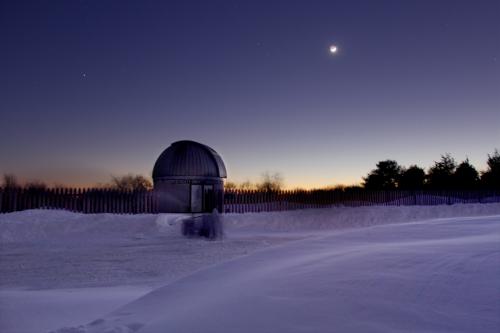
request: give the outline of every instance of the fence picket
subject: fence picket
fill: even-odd
[[[311,191],[297,190],[267,191],[237,189],[226,191],[224,198],[225,212],[230,213],[237,213],[290,210],[298,209],[331,207],[340,205],[349,206],[392,205],[396,206],[407,205],[434,205],[466,203],[500,202],[500,191],[488,190],[462,191],[438,191],[434,190],[402,191],[373,191],[340,189]],[[0,188],[0,213],[5,213],[28,209],[64,209],[76,212],[89,213],[112,213],[125,214],[158,213],[158,194],[154,191],[122,191],[107,189],[54,188],[46,189],[23,189],[19,188],[7,189]]]

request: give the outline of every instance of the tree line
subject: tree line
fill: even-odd
[[[359,190],[363,189],[372,190],[461,190],[474,190],[483,189],[500,190],[500,152],[496,149],[487,159],[487,170],[480,172],[466,159],[458,164],[450,154],[445,154],[429,168],[427,172],[423,168],[413,164],[407,168],[400,165],[394,160],[390,159],[378,162],[375,168],[364,177],[361,186],[337,186],[332,189],[347,190]],[[228,190],[252,190],[268,192],[280,191],[284,186],[283,176],[279,173],[264,172],[261,177],[261,181],[253,183],[249,181],[238,183],[227,181],[224,186]],[[112,176],[110,182],[95,186],[95,188],[103,188],[122,191],[138,191],[151,190],[153,185],[150,179],[141,175],[128,174],[123,176]],[[1,187],[5,189],[12,189],[21,188],[32,191],[44,190],[49,187],[41,181],[31,181],[23,184],[19,183],[13,174],[4,174]]]
[[[98,188],[122,191],[141,191],[150,190],[153,188],[153,184],[151,180],[143,175],[135,174],[129,174],[121,176],[111,176],[111,180],[105,184],[99,184],[92,187],[98,189]],[[254,182],[246,181],[241,183],[237,183],[229,181],[225,183],[225,188],[229,190],[235,190],[239,189],[244,190],[275,191],[282,190],[284,183],[281,173],[272,173],[266,172],[263,173],[259,182]],[[49,186],[45,183],[38,180],[21,183],[17,180],[16,176],[12,174],[4,174],[2,183],[0,186],[5,189],[23,189],[33,191],[49,189]],[[65,188],[65,186],[54,186],[60,188]]]
[[[397,189],[406,190],[472,190],[485,189],[500,190],[500,153],[496,149],[492,155],[488,154],[487,165],[487,170],[480,172],[466,159],[459,164],[450,154],[443,154],[440,160],[434,162],[427,172],[422,168],[416,165],[412,165],[407,168],[400,165],[394,160],[390,159],[378,162],[375,169],[369,172],[367,176],[363,178],[362,186],[366,189],[373,190],[393,190]]]
[[[266,172],[261,175],[261,180],[258,182],[254,182],[246,181],[239,183],[228,181],[223,185],[226,190],[248,190],[269,192],[273,192],[280,191],[284,186],[284,179],[281,173],[278,172],[274,173]]]
[[[128,174],[121,176],[111,176],[111,180],[107,183],[94,186],[97,189],[108,189],[112,190],[133,192],[134,191],[142,191],[151,190],[153,187],[151,180],[141,175]],[[22,189],[33,192],[46,190],[50,187],[45,183],[38,180],[21,183],[17,180],[16,176],[12,174],[3,174],[3,181],[0,187],[8,190],[11,189]],[[54,186],[58,188],[64,188],[67,186]]]

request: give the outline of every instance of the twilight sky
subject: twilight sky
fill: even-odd
[[[225,159],[230,181],[258,180],[263,171],[281,172],[288,186],[314,187],[356,183],[381,160],[391,158],[406,166],[416,164],[427,168],[444,153],[450,152],[459,162],[467,156],[477,168],[484,169],[487,154],[500,147],[500,1],[417,0],[413,1],[129,1],[73,0],[21,1],[10,0],[0,2],[0,173],[12,172],[22,179],[41,179],[50,184],[87,185],[107,182],[111,175],[134,173],[149,175],[157,156],[172,142],[183,139],[195,140],[213,147]],[[331,44],[337,45],[340,51],[333,56],[328,50]]]

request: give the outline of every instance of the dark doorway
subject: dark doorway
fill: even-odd
[[[213,209],[216,208],[216,202],[215,193],[213,187],[213,185],[204,185],[203,190],[204,190],[203,211],[206,212],[212,212]]]
[[[192,184],[191,187],[191,212],[193,213],[197,213],[202,212],[203,208],[203,196],[202,185],[196,184]]]

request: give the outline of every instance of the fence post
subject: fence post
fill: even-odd
[[[17,203],[18,199],[19,189],[15,189],[10,193],[13,193],[12,207],[10,211],[17,211]]]

